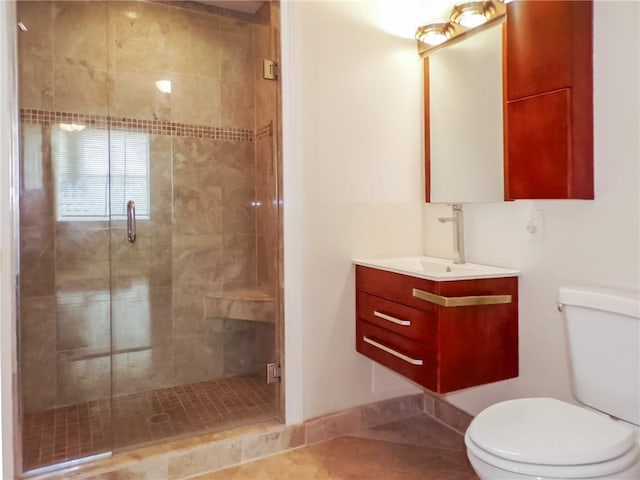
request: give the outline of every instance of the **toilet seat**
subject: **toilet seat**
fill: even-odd
[[[577,465],[553,465],[535,464],[512,461],[490,454],[478,446],[465,435],[465,442],[468,452],[489,465],[508,472],[512,472],[533,477],[577,479],[590,478],[605,478],[625,470],[638,461],[638,448],[634,446],[621,456],[606,462]]]
[[[629,428],[604,416],[564,402],[548,398],[528,398],[502,402],[486,409],[473,420],[465,436],[465,441],[471,453],[486,463],[505,470],[522,474],[564,478],[576,478],[592,476],[606,476],[623,470],[633,464],[638,458],[638,450],[634,432]]]

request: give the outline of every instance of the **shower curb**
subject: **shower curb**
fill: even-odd
[[[441,399],[427,394],[414,394],[354,407],[309,420],[301,424],[289,426],[269,421],[216,433],[211,433],[158,445],[115,454],[109,457],[84,464],[27,477],[34,480],[56,480],[60,479],[99,480],[129,479],[170,480],[187,479],[309,445],[356,433],[361,430],[423,414],[427,414],[457,431],[464,429],[472,417]]]

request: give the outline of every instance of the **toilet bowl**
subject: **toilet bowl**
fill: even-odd
[[[481,480],[547,479],[640,480],[640,461],[638,428],[640,419],[640,292],[587,286],[583,287],[563,287],[559,290],[558,303],[566,322],[572,380],[572,393],[586,408],[549,398],[526,398],[506,401],[490,406],[473,419],[465,435],[468,458]]]
[[[618,479],[635,480],[640,478],[640,452],[637,441],[637,432],[629,425],[591,411],[550,398],[527,398],[502,402],[486,409],[473,420],[465,435],[468,457],[475,471],[482,480],[550,479]]]

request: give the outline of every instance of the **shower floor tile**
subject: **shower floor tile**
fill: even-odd
[[[23,425],[23,454],[25,471],[49,465],[104,452],[157,442],[169,438],[175,438],[205,431],[217,430],[241,424],[265,419],[275,415],[275,385],[266,385],[263,377],[238,376],[114,397],[113,401],[99,400],[42,411],[25,414]]]

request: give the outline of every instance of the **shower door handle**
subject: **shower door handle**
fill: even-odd
[[[128,241],[132,243],[136,242],[136,229],[135,206],[135,202],[131,199],[127,204],[127,231]]]

